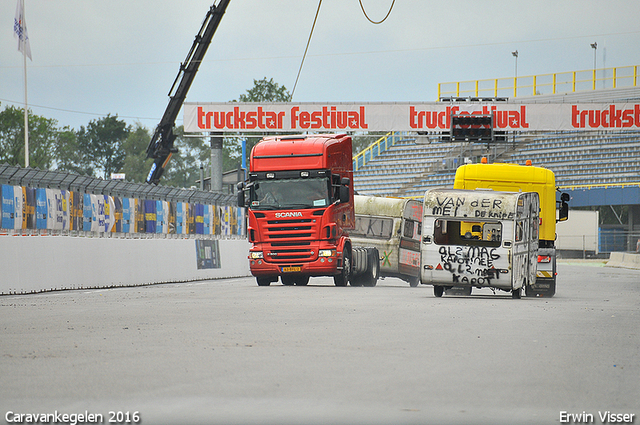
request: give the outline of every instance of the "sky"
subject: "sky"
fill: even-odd
[[[359,0],[323,0],[293,100],[300,102],[419,102],[437,100],[437,83],[515,76],[515,58],[511,52],[518,50],[517,75],[524,76],[593,69],[595,51],[597,68],[640,65],[640,2],[636,0],[446,0],[397,0],[387,20],[375,26],[363,15]],[[25,0],[25,14],[33,61],[27,59],[28,104],[33,113],[57,120],[59,127],[78,128],[109,114],[153,130],[167,107],[169,90],[213,0]],[[319,0],[231,0],[187,97],[188,102],[224,102],[234,100],[252,88],[255,80],[268,78],[292,91],[317,9]],[[17,0],[0,0],[0,111],[9,105],[24,107],[23,59],[12,32]],[[361,0],[370,19],[381,20],[390,8],[392,0]],[[182,111],[175,122],[182,125]],[[589,44],[596,42],[596,51]]]

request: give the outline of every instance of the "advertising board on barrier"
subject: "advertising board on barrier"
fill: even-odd
[[[33,234],[37,232],[41,234],[59,234],[71,231],[93,232],[97,234],[110,233],[142,233],[196,235],[207,235],[227,237],[244,236],[246,231],[243,221],[244,213],[243,208],[225,205],[207,205],[199,203],[175,202],[160,200],[143,200],[135,198],[123,198],[100,194],[85,194],[66,190],[46,188],[35,188],[7,185],[1,185],[0,228],[10,230],[33,230],[22,234]]]
[[[295,132],[376,131],[441,131],[449,129],[452,115],[478,114],[483,115],[492,114],[494,118],[494,128],[503,131],[553,131],[583,129],[603,130],[640,129],[640,103],[591,103],[579,104],[565,103],[525,104],[505,102],[355,103],[247,103],[229,102],[223,103],[185,102],[184,107],[184,132],[208,132],[213,131],[258,132],[287,131]]]

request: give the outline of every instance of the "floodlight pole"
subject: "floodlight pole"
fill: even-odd
[[[512,52],[512,54],[515,58],[515,65],[514,84],[514,97],[518,96],[517,95],[517,77],[518,73],[517,72],[518,52],[517,50],[516,50]]]
[[[590,44],[591,46],[594,50],[594,56],[593,75],[593,90],[597,89],[596,88],[596,60],[597,54],[596,56],[597,50],[597,42],[595,42]]]

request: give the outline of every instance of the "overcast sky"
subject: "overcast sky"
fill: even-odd
[[[514,77],[515,59],[510,52],[518,50],[518,76],[592,69],[595,55],[590,43],[597,42],[597,68],[640,65],[640,0],[519,0],[465,1],[397,0],[388,20],[378,26],[370,23],[363,14],[358,0],[324,0],[293,101],[435,101],[439,82]],[[28,104],[35,114],[58,120],[58,125],[77,129],[91,120],[114,114],[132,124],[138,122],[153,130],[167,107],[169,89],[213,0],[25,0],[26,18],[33,61],[28,61]],[[234,100],[253,86],[253,79],[272,78],[292,91],[319,0],[231,0],[226,12],[186,99],[192,102],[222,102]],[[22,57],[12,32],[17,0],[0,0],[0,109],[10,105],[22,106],[24,99]],[[362,0],[369,16],[376,21],[383,18],[393,0]],[[182,125],[182,112],[175,123]]]

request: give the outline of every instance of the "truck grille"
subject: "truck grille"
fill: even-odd
[[[267,261],[278,263],[289,263],[297,261],[303,262],[313,260],[317,258],[317,249],[311,244],[314,234],[314,226],[311,219],[284,219],[282,220],[268,220],[265,229],[265,242],[270,243],[271,249],[265,252]]]

